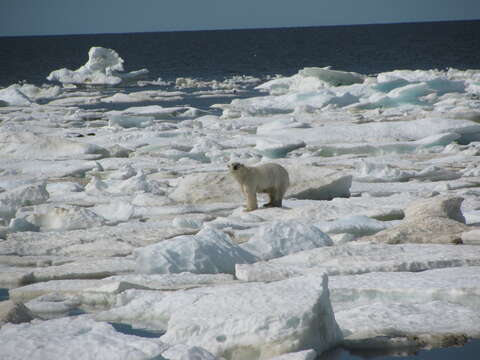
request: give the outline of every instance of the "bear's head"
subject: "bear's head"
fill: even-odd
[[[233,162],[233,163],[228,164],[228,169],[232,172],[240,171],[245,166],[242,164],[237,162]]]

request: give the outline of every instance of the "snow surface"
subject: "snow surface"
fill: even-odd
[[[93,47],[86,64],[76,70],[53,70],[48,79],[63,84],[36,86],[19,82],[0,91],[0,286],[10,288],[10,298],[39,319],[19,324],[8,323],[0,327],[1,356],[9,359],[32,358],[179,359],[188,358],[309,359],[339,343],[353,347],[426,346],[440,344],[453,337],[479,337],[480,187],[480,70],[397,70],[369,76],[330,68],[306,68],[289,77],[276,76],[263,81],[246,75],[211,81],[182,77],[171,83],[158,79],[137,80],[148,75],[146,70],[125,73],[122,58],[112,49]],[[274,161],[288,169],[291,184],[281,207],[244,212],[245,197],[226,168],[234,160],[250,165]],[[154,329],[161,339],[122,334],[107,322],[117,322]],[[228,103],[201,106],[217,97]],[[1,304],[10,315],[12,302]],[[263,94],[251,97],[253,86]],[[268,198],[259,194],[260,205]],[[7,319],[30,319],[8,315]]]

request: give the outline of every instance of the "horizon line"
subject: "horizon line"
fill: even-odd
[[[260,30],[270,30],[293,29],[315,28],[324,27],[344,27],[367,26],[390,25],[403,25],[412,24],[435,23],[462,22],[480,21],[480,18],[474,18],[470,19],[427,20],[398,21],[400,22],[379,22],[365,23],[345,24],[323,25],[301,25],[281,26],[249,27],[227,28],[201,29],[187,29],[165,30],[155,30],[123,32],[77,33],[42,34],[14,35],[0,35],[0,38],[38,37],[76,36],[101,35],[115,35],[138,34],[168,33],[185,32],[203,32],[226,31],[237,31]]]

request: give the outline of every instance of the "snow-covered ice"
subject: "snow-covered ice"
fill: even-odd
[[[2,355],[11,360],[28,358],[33,359],[90,359],[94,358],[111,359],[151,359],[159,356],[169,347],[157,339],[147,339],[136,336],[118,333],[110,324],[98,322],[82,317],[67,317],[48,321],[38,321],[26,324],[13,325],[8,324],[0,328],[0,337],[2,341]]]
[[[202,274],[225,273],[234,273],[235,265],[241,263],[251,263],[257,260],[256,256],[233,243],[229,238],[227,234],[212,228],[204,228],[197,235],[183,236],[164,241],[160,243],[137,249],[134,253],[137,265],[137,272],[142,273],[158,273],[156,274],[189,272]]]
[[[221,81],[180,77],[171,82],[148,78],[147,70],[124,72],[123,59],[113,50],[93,46],[87,62],[77,70],[55,69],[47,79],[62,84],[37,86],[21,82],[0,90],[0,287],[8,287],[10,300],[0,303],[2,356],[10,359],[43,358],[202,359],[310,359],[338,344],[353,347],[438,346],[445,338],[479,337],[480,195],[480,109],[479,70],[396,70],[369,76],[332,68],[308,67],[289,77],[275,76],[262,84],[259,78],[238,75]],[[231,160],[253,165],[275,161],[289,170],[290,184],[281,208],[265,208],[244,212],[245,195],[226,169]],[[157,331],[159,338],[145,338],[121,333],[115,322]],[[203,106],[217,98],[226,103]],[[268,198],[259,194],[260,205]]]
[[[231,358],[261,359],[310,347],[320,352],[340,342],[341,337],[330,307],[326,275],[318,277],[302,277],[266,284],[240,284],[190,290],[182,292],[159,294],[140,292],[132,292],[124,296],[120,295],[121,306],[98,314],[97,319],[104,321],[126,322],[167,331],[161,339],[170,344],[183,344],[203,347],[216,355]]]

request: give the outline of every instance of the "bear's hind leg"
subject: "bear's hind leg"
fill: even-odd
[[[267,193],[269,197],[269,202],[263,205],[264,208],[273,207],[275,207],[275,193],[272,189],[272,191],[268,191]]]
[[[283,192],[281,193],[275,193],[275,196],[273,197],[271,202],[273,207],[282,207],[282,201],[284,193]]]
[[[268,193],[270,200],[267,204],[264,205],[264,207],[282,207],[282,198],[281,194],[276,194],[275,190],[270,192],[268,192]]]

